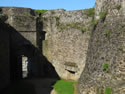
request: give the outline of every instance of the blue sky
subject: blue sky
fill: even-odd
[[[95,0],[1,0],[0,5],[1,6],[10,6],[23,7],[35,9],[48,9],[46,10],[53,9],[58,9],[62,8],[68,10],[76,10],[90,8],[94,7],[95,3]]]

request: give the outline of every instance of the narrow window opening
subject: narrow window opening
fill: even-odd
[[[28,67],[28,58],[24,56],[22,56],[22,78],[24,78],[28,77],[28,70],[27,65]]]

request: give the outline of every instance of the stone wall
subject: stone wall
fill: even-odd
[[[2,15],[3,14],[8,16],[8,20],[7,18],[6,23],[7,23],[11,26],[17,31],[20,33],[28,40],[34,45],[37,46],[37,37],[36,39],[37,35],[36,37],[37,33],[37,24],[36,20],[37,22],[37,17],[36,17],[34,12],[33,10],[29,8],[9,7],[1,7],[2,11]]]
[[[43,53],[51,63],[52,63],[56,70],[58,74],[62,79],[71,80],[78,80],[84,68],[86,59],[86,54],[87,52],[90,35],[90,32],[88,28],[92,19],[92,17],[88,17],[85,11],[83,10],[74,11],[56,10],[49,10],[51,11],[47,11],[45,15],[43,17],[43,31],[46,32],[45,39],[43,42]]]
[[[125,1],[123,0],[96,0],[95,11],[95,15],[97,19],[99,19],[100,13],[103,12],[107,12],[108,16],[114,16],[125,15]]]
[[[91,27],[90,27],[94,17],[88,15],[87,10],[70,11],[66,11],[62,9],[54,10],[50,10],[48,11],[38,19],[35,15],[32,9],[16,8],[2,8],[3,14],[7,14],[9,16],[5,23],[8,23],[24,37],[37,47],[37,40],[41,46],[38,46],[42,48],[42,53],[46,58],[42,61],[49,61],[55,68],[57,72],[61,79],[70,80],[79,80],[78,86],[79,94],[102,94],[106,92],[106,90],[110,90],[114,94],[125,94],[125,57],[125,37],[124,39],[125,31],[124,33],[125,27],[125,16],[124,18],[125,10],[125,2],[122,0],[96,0],[95,15],[96,19],[100,18],[101,13],[106,13],[106,19],[99,21],[95,27],[91,33]],[[0,48],[1,52],[0,54],[2,63],[0,65],[0,75],[1,73],[0,82],[1,82],[0,89],[9,83],[9,66],[8,62],[9,58],[9,43],[8,39],[9,35],[1,29],[0,39],[1,44]],[[46,72],[50,67],[45,64],[47,67]],[[2,68],[5,67],[7,73],[2,71],[6,71]],[[13,48],[18,49],[17,47],[13,45]],[[19,41],[14,41],[15,45]],[[11,39],[16,40],[14,37]],[[4,40],[5,36],[6,34],[6,39]],[[39,57],[36,57],[37,61]],[[30,55],[30,50],[29,53]]]
[[[89,46],[86,64],[86,66],[80,78],[78,87],[79,91],[79,94],[104,94],[108,89],[111,93],[112,94],[124,94],[125,92],[125,50],[124,52],[125,48],[125,18],[123,17],[116,16],[112,17],[108,17],[104,22],[99,22],[95,30],[96,31],[93,31],[91,39]]]
[[[31,42],[31,43],[37,47],[39,46],[40,49],[43,49],[43,53],[46,58],[52,63],[60,77],[64,79],[67,79],[78,80],[82,71],[83,70],[85,65],[86,55],[88,47],[88,44],[90,36],[90,29],[91,29],[90,25],[93,18],[92,16],[88,16],[88,11],[86,10],[70,11],[66,11],[62,9],[52,10],[46,12],[43,16],[38,18],[35,14],[33,10],[28,8],[5,7],[0,7],[2,8],[2,12],[3,14],[8,16],[8,20],[7,18],[6,22],[7,23],[20,33],[25,38]],[[41,41],[43,41],[44,42],[40,44]],[[44,37],[44,32],[46,33]],[[45,36],[45,40],[44,38]]]
[[[17,15],[33,15],[34,17],[35,14],[33,10],[29,8],[17,7],[0,7],[2,10],[3,15],[4,14],[16,16]]]

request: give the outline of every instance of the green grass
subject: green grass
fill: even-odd
[[[87,31],[85,27],[80,27],[80,30],[85,32],[86,31]]]
[[[90,17],[94,17],[95,13],[95,9],[93,8],[88,9],[86,10],[86,14]]]
[[[103,66],[103,70],[106,71],[108,71],[109,67],[109,64],[105,63]]]
[[[105,30],[105,36],[108,38],[110,38],[111,30]]]
[[[106,87],[105,92],[104,94],[112,94],[112,88]]]
[[[52,13],[50,14],[55,14],[55,11],[53,10],[49,11]]]
[[[75,82],[74,81],[70,81],[60,80],[59,81],[58,80],[54,86],[53,86],[57,93],[58,94],[74,94],[74,89],[73,84],[75,84]]]
[[[35,11],[36,14],[42,14],[40,15],[46,14],[44,13],[48,11],[46,10],[38,10],[40,9],[36,10]]]
[[[107,11],[103,11],[99,13],[100,19],[105,19],[106,15],[107,15]]]

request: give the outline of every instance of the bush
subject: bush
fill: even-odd
[[[74,89],[73,84],[75,84],[75,82],[74,81],[70,81],[60,80],[59,81],[58,80],[54,86],[53,86],[57,93],[58,94],[74,94]]]

